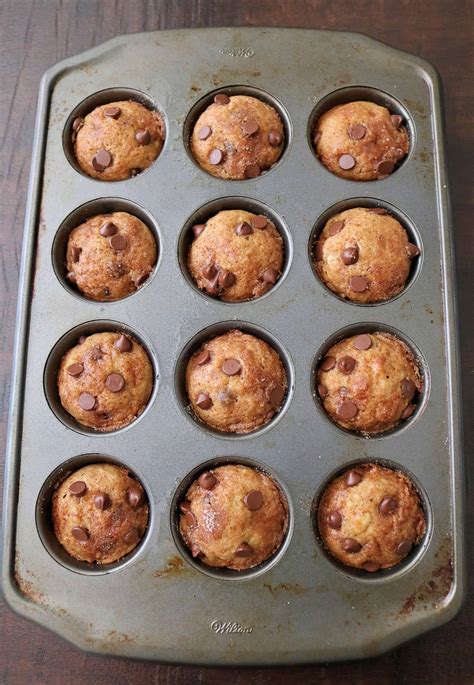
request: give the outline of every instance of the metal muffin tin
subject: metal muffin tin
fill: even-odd
[[[438,76],[428,63],[357,34],[287,29],[238,28],[168,31],[120,37],[50,68],[41,83],[24,238],[5,488],[3,586],[7,601],[19,613],[50,628],[85,650],[169,662],[213,664],[277,664],[359,658],[377,654],[452,618],[463,598],[463,496],[456,316],[451,229]],[[262,467],[277,479],[289,499],[290,527],[283,547],[270,562],[243,574],[207,571],[191,560],[177,533],[176,503],[203,464],[241,461]],[[314,528],[314,508],[325,482],[352,463],[376,459],[409,473],[418,485],[429,525],[425,539],[397,568],[372,575],[340,567],[323,551]],[[414,348],[424,372],[427,389],[413,418],[389,434],[368,440],[340,429],[327,418],[314,396],[314,366],[327,347],[341,336],[364,330],[393,330]],[[189,415],[183,388],[183,365],[190,350],[206,338],[234,326],[259,334],[279,350],[289,375],[290,389],[282,411],[264,428],[247,436],[224,435],[206,429]],[[317,280],[310,261],[311,242],[323,216],[353,205],[392,207],[423,250],[407,289],[391,302],[363,307],[340,300]],[[47,503],[55,484],[74,467],[103,459],[125,464],[143,483],[150,501],[150,524],[145,538],[132,555],[108,568],[74,563],[54,541]],[[54,373],[61,354],[83,333],[124,328],[140,339],[151,354],[156,376],[152,401],[138,421],[115,433],[101,434],[82,429],[63,412],[57,400]],[[274,219],[285,239],[286,265],[281,282],[260,300],[228,305],[201,294],[191,283],[185,269],[186,228],[209,213],[236,205],[260,210]],[[84,216],[117,208],[136,212],[150,224],[159,242],[159,261],[155,273],[137,293],[115,303],[96,303],[82,298],[65,283],[61,264],[67,231]],[[287,147],[277,166],[257,179],[237,182],[215,179],[200,169],[190,157],[187,138],[193,120],[217,90],[254,93],[278,107],[287,131]],[[316,115],[336,103],[363,97],[385,103],[405,117],[412,138],[409,156],[386,180],[357,183],[335,177],[319,163],[309,142]],[[85,177],[73,166],[69,138],[72,116],[126,95],[162,111],[166,128],[166,143],[157,161],[147,171],[127,181],[106,183]]]

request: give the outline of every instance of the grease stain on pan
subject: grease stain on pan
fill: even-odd
[[[308,592],[309,592],[310,588],[306,588],[297,583],[280,583],[273,585],[269,583],[264,583],[263,587],[267,589],[274,598],[281,592],[287,592],[299,596],[303,595]]]
[[[167,564],[164,568],[154,571],[153,576],[157,578],[166,578],[178,576],[187,573],[189,573],[191,569],[187,566],[182,558],[177,555],[175,555],[169,559],[168,558]]]

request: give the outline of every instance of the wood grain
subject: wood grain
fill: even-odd
[[[6,426],[20,250],[38,84],[43,71],[57,61],[98,44],[118,34],[157,29],[235,25],[297,26],[358,31],[430,60],[438,69],[444,83],[448,149],[456,246],[465,414],[465,452],[468,458],[473,452],[474,432],[469,410],[474,404],[474,349],[473,286],[474,240],[472,236],[473,196],[471,190],[473,147],[473,101],[472,2],[389,0],[294,0],[173,0],[165,1],[115,0],[0,0],[0,75],[4,93],[0,100],[0,303],[1,370],[0,375],[0,446],[5,444]],[[472,596],[459,616],[451,623],[383,657],[364,662],[278,669],[215,669],[162,666],[83,654],[56,636],[13,615],[3,604],[0,609],[0,681],[6,684],[43,683],[67,685],[85,683],[217,683],[330,683],[447,683],[466,684],[474,681],[474,656],[473,643],[474,603]],[[474,544],[472,525],[467,527],[471,563]],[[467,498],[470,523],[474,518],[472,499]]]

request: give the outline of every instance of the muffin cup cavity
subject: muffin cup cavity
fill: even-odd
[[[291,401],[294,388],[294,368],[289,354],[282,344],[272,333],[257,325],[249,322],[235,320],[215,323],[195,334],[182,350],[175,365],[174,382],[175,394],[181,409],[187,418],[200,429],[220,438],[232,440],[242,440],[254,438],[272,428],[284,415]],[[220,431],[206,424],[198,418],[192,409],[186,392],[185,379],[187,363],[194,352],[207,341],[234,329],[253,335],[269,344],[279,355],[287,376],[287,391],[281,406],[275,413],[269,422],[249,433],[241,434]]]
[[[264,295],[243,301],[246,302],[253,302],[269,296],[277,289],[284,280],[289,270],[293,256],[293,244],[290,232],[285,222],[275,211],[266,204],[251,198],[239,196],[229,196],[213,200],[196,209],[186,222],[181,231],[178,241],[178,259],[182,274],[190,286],[202,297],[225,306],[236,306],[241,305],[242,301],[236,302],[225,302],[220,299],[209,295],[198,287],[191,275],[188,268],[188,253],[194,237],[192,227],[197,224],[203,224],[221,211],[228,210],[244,210],[257,215],[264,215],[273,223],[283,240],[283,261],[282,272],[277,282]]]
[[[388,325],[374,322],[361,322],[340,329],[334,333],[321,345],[313,359],[310,376],[311,390],[316,407],[327,422],[337,430],[341,431],[350,436],[361,439],[378,440],[388,438],[407,430],[418,420],[428,403],[431,385],[429,368],[422,353],[412,340],[398,330]],[[423,385],[422,392],[415,395],[415,411],[408,419],[404,420],[394,427],[388,430],[373,434],[367,434],[354,430],[347,429],[336,424],[327,414],[317,392],[317,374],[319,365],[329,349],[337,343],[346,338],[365,333],[378,333],[386,333],[397,338],[407,346],[412,353],[419,368]]]
[[[283,159],[287,150],[291,144],[292,134],[292,127],[289,115],[282,103],[273,96],[264,90],[254,86],[244,85],[228,85],[211,91],[198,100],[192,107],[186,117],[183,129],[183,138],[184,146],[188,155],[197,168],[209,177],[210,175],[203,169],[199,165],[193,155],[190,142],[194,127],[199,117],[213,102],[216,95],[223,94],[228,96],[243,95],[253,97],[264,102],[274,108],[280,117],[283,124],[285,138],[282,152],[278,161],[269,169],[262,172],[262,176],[265,176],[279,165]],[[243,179],[235,182],[258,181],[261,176],[256,179]]]
[[[193,568],[210,577],[221,580],[233,580],[237,581],[253,579],[267,572],[279,562],[286,552],[293,532],[293,506],[288,489],[274,473],[265,465],[255,460],[241,457],[217,457],[198,465],[187,474],[178,486],[171,503],[170,516],[171,529],[174,541],[180,553]],[[180,516],[179,503],[184,500],[189,488],[202,472],[228,464],[237,464],[247,466],[263,473],[271,478],[285,500],[288,508],[288,519],[286,532],[280,546],[269,558],[253,568],[241,571],[225,568],[220,568],[208,566],[192,556],[191,552],[182,537],[179,528]]]
[[[145,415],[154,402],[158,388],[159,371],[156,356],[149,342],[139,333],[130,327],[119,322],[102,319],[87,322],[79,325],[69,331],[61,337],[53,347],[46,361],[43,378],[43,383],[45,395],[51,410],[66,427],[84,435],[99,437],[110,436],[134,427]],[[142,345],[150,360],[153,371],[153,387],[151,395],[145,408],[130,424],[114,430],[106,431],[99,431],[81,424],[63,408],[59,396],[57,384],[57,376],[62,358],[68,350],[76,345],[81,336],[87,336],[101,332],[117,332],[129,335]]]
[[[358,582],[379,583],[385,583],[397,580],[412,570],[420,562],[429,546],[431,540],[433,525],[433,515],[431,505],[425,489],[417,478],[405,468],[392,461],[384,459],[371,459],[365,458],[348,462],[342,466],[330,472],[321,483],[317,489],[311,508],[311,523],[317,544],[323,556],[336,571]],[[345,565],[333,556],[331,552],[326,548],[319,532],[318,523],[318,512],[319,504],[326,489],[333,480],[351,468],[363,464],[373,464],[384,467],[403,474],[408,477],[414,486],[419,497],[426,524],[426,529],[423,537],[400,562],[391,568],[370,572]]]
[[[64,462],[53,471],[44,482],[39,492],[36,503],[35,514],[37,532],[45,549],[55,561],[70,571],[85,575],[105,575],[123,568],[134,562],[144,549],[150,537],[154,522],[153,497],[148,485],[143,478],[118,459],[99,453],[90,453],[71,458]],[[135,548],[128,554],[115,562],[107,564],[90,563],[78,560],[70,555],[57,539],[54,529],[52,518],[52,499],[54,494],[63,481],[77,470],[87,465],[104,463],[110,464],[127,469],[130,475],[140,483],[146,494],[149,511],[147,528],[143,536]]]
[[[342,200],[328,208],[319,216],[312,229],[308,244],[308,258],[315,277],[325,290],[338,300],[346,304],[358,307],[373,307],[385,305],[404,295],[415,282],[422,269],[424,254],[423,245],[419,231],[411,219],[399,208],[384,200],[372,197],[355,197]],[[384,209],[395,219],[399,222],[406,232],[410,243],[418,247],[420,254],[412,259],[409,274],[404,287],[398,294],[386,300],[370,303],[366,303],[353,301],[339,295],[329,288],[322,280],[316,270],[314,262],[316,241],[330,218],[346,210],[356,208],[379,208]]]
[[[115,197],[104,197],[87,202],[73,210],[60,224],[53,241],[51,258],[55,274],[62,286],[71,294],[89,303],[101,306],[115,303],[136,295],[149,285],[153,279],[159,267],[162,255],[160,230],[156,219],[144,208],[132,201]],[[110,214],[116,212],[126,212],[142,221],[148,228],[154,237],[157,249],[157,261],[151,273],[144,283],[132,293],[118,300],[109,301],[105,300],[99,301],[93,300],[87,297],[66,278],[66,254],[68,239],[71,231],[92,217],[101,214]]]
[[[164,138],[163,147],[166,143],[168,126],[165,114],[161,107],[148,95],[136,89],[123,87],[116,87],[102,90],[95,93],[87,97],[78,104],[72,111],[68,117],[63,130],[63,148],[65,156],[72,167],[83,176],[91,181],[101,180],[99,179],[94,179],[84,173],[77,161],[74,149],[73,132],[73,122],[79,117],[83,118],[97,107],[110,103],[129,100],[137,102],[152,111],[156,111],[161,116],[164,130]],[[153,163],[146,169],[140,172],[139,176],[145,173],[154,166],[163,153],[163,149]],[[135,181],[131,178],[124,181]]]
[[[407,155],[398,163],[394,171],[387,178],[381,180],[387,180],[411,158],[416,142],[416,131],[413,119],[409,111],[401,102],[391,95],[374,87],[368,86],[349,86],[332,92],[323,97],[314,107],[309,117],[307,127],[307,141],[312,152],[323,169],[331,173],[320,161],[315,151],[314,140],[315,129],[318,119],[326,112],[336,106],[357,101],[368,101],[387,108],[393,114],[401,116],[409,137],[409,147]],[[375,181],[364,181],[364,183],[370,183]],[[341,181],[346,180],[339,177]]]

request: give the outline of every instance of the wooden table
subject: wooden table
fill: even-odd
[[[472,455],[474,432],[468,409],[474,405],[474,342],[473,293],[474,234],[471,221],[474,214],[471,188],[474,120],[472,90],[469,79],[473,67],[472,36],[472,3],[467,0],[395,1],[385,0],[162,0],[0,0],[0,69],[3,95],[0,101],[0,136],[2,143],[0,171],[1,280],[0,295],[1,308],[0,445],[5,443],[19,261],[38,83],[44,70],[62,58],[78,53],[119,34],[170,28],[237,25],[296,26],[358,31],[430,60],[439,69],[444,85],[448,148],[456,246],[465,414],[465,449],[467,459]],[[66,685],[72,683],[219,683],[225,680],[235,683],[409,683],[474,683],[474,601],[472,596],[456,620],[385,656],[365,662],[273,669],[214,669],[165,666],[85,655],[52,633],[15,616],[4,605],[0,606],[0,682],[5,684],[44,683]],[[469,521],[474,521],[472,500],[468,501]],[[469,549],[474,550],[474,538],[468,527]]]

